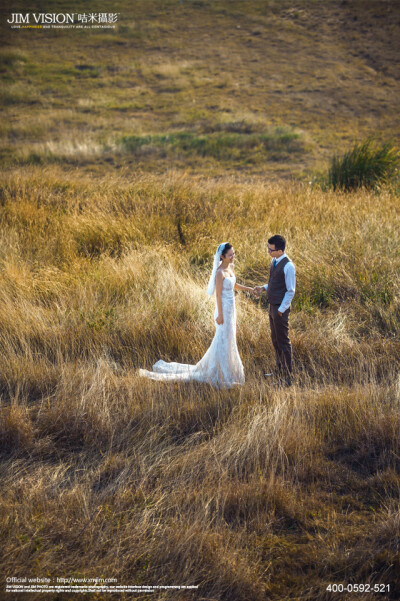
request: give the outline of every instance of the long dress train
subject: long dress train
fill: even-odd
[[[203,357],[196,365],[184,364],[173,362],[168,363],[162,360],[157,361],[153,366],[153,371],[139,369],[139,375],[155,380],[166,381],[191,381],[206,382],[218,388],[229,388],[236,385],[243,385],[245,380],[243,365],[238,352],[236,337],[236,313],[234,293],[234,286],[237,278],[233,275],[223,278],[221,299],[222,297],[223,324],[219,325],[215,320],[218,314],[218,309],[216,305],[214,316],[216,331],[211,344]]]

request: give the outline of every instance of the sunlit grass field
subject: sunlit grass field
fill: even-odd
[[[400,595],[400,370],[400,207],[396,185],[377,191],[334,192],[314,184],[328,168],[328,156],[370,133],[399,139],[398,82],[392,56],[398,42],[398,12],[392,3],[368,2],[367,10],[357,10],[358,3],[176,1],[114,4],[122,17],[113,32],[7,31],[1,56],[2,100],[7,118],[1,122],[0,252],[1,530],[2,576],[117,578],[119,584],[198,585],[198,590],[141,594],[138,599],[228,601],[361,599],[397,599]],[[199,384],[165,384],[138,378],[137,372],[159,359],[197,363],[214,336],[214,300],[205,293],[214,253],[221,240],[235,245],[237,282],[249,285],[266,284],[269,261],[265,242],[275,232],[286,236],[288,255],[296,264],[297,286],[290,321],[296,381],[290,389],[277,388],[262,376],[274,364],[266,299],[237,293],[238,345],[247,380],[242,388],[221,391]],[[382,593],[333,593],[325,590],[330,583],[382,584]],[[61,11],[83,10],[83,4],[53,3]],[[105,599],[109,596],[94,592],[84,598]]]

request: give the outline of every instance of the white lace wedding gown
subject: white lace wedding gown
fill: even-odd
[[[223,279],[221,299],[222,297],[223,324],[219,325],[215,322],[216,326],[216,333],[210,346],[200,361],[195,365],[184,364],[173,362],[168,363],[162,360],[157,361],[153,366],[153,371],[139,369],[139,375],[156,380],[165,381],[191,381],[206,382],[218,388],[229,388],[233,386],[243,384],[245,380],[243,366],[238,351],[236,339],[236,313],[234,293],[234,286],[237,278],[233,275]],[[219,312],[216,305],[214,316],[214,322]]]

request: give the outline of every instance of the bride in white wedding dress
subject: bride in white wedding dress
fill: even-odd
[[[157,361],[153,366],[153,371],[139,369],[139,375],[156,380],[165,381],[195,381],[208,383],[217,388],[229,388],[236,385],[243,385],[245,380],[243,367],[238,351],[236,339],[236,313],[234,293],[235,289],[254,293],[253,289],[236,283],[236,279],[233,269],[235,253],[231,243],[222,243],[218,247],[214,257],[214,264],[207,291],[211,295],[216,291],[216,306],[214,316],[216,331],[212,343],[200,361],[195,365],[184,364],[173,362],[168,363],[162,360]]]

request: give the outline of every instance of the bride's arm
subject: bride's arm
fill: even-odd
[[[223,322],[222,299],[222,291],[223,275],[221,271],[217,271],[215,278],[216,300],[217,301],[218,315],[216,319],[216,321],[220,326]]]
[[[246,292],[253,292],[253,288],[252,288],[235,283],[234,288],[234,289],[239,290]]]

